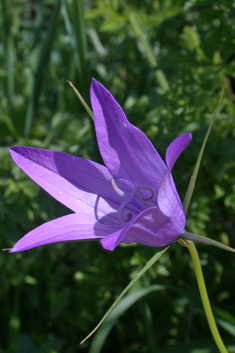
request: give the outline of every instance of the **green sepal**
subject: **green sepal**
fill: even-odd
[[[209,238],[198,235],[192,234],[194,233],[190,233],[186,231],[185,231],[183,235],[180,238],[193,241],[196,241],[210,245],[212,245],[227,251],[234,252],[235,254],[235,249],[232,248],[214,240]]]

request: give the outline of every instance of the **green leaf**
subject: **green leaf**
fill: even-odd
[[[89,353],[98,353],[100,352],[107,337],[112,328],[120,316],[125,313],[125,311],[129,309],[133,304],[141,298],[154,291],[158,291],[163,290],[167,288],[167,286],[159,285],[153,285],[148,287],[139,289],[123,298],[117,305],[103,324],[99,330],[96,334],[91,344],[90,348]]]
[[[226,321],[221,319],[217,319],[217,323],[222,327],[228,332],[235,337],[235,325],[233,325]]]
[[[153,266],[153,264],[159,260],[164,253],[168,250],[170,246],[168,246],[154,255],[147,263],[143,268],[136,276],[127,286],[121,293],[109,309],[103,317],[98,324],[90,333],[80,344],[82,344],[97,331],[97,330],[110,314],[122,298],[129,290],[142,276],[149,268]]]

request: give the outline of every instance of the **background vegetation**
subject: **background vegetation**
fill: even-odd
[[[109,89],[124,108],[129,120],[145,132],[163,157],[167,146],[177,135],[190,130],[193,134],[193,140],[174,168],[174,175],[179,192],[183,199],[205,133],[218,101],[219,93],[225,80],[226,91],[218,117],[207,147],[188,216],[187,230],[216,239],[235,247],[235,91],[235,1],[197,0],[84,0],[1,0],[0,27],[0,98],[0,248],[10,247],[27,232],[46,221],[68,213],[67,209],[54,200],[30,180],[12,161],[8,152],[8,146],[27,145],[70,153],[101,162],[92,123],[66,80],[72,81],[88,103],[91,78],[95,77]],[[105,342],[91,339],[82,346],[78,344],[96,324],[121,291],[157,250],[140,245],[120,246],[112,253],[103,250],[97,242],[52,245],[16,254],[0,253],[0,353],[46,353],[100,352],[123,352],[193,353],[217,352],[206,321],[189,255],[177,242],[133,289],[131,298],[143,288],[150,293],[134,303],[116,322]],[[235,255],[208,246],[198,245],[210,298],[223,337],[231,352],[235,352]],[[157,284],[162,287],[151,287]]]

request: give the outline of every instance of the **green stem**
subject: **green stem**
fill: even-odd
[[[181,240],[183,245],[187,247],[189,251],[194,265],[195,271],[196,276],[203,305],[210,329],[216,344],[218,348],[221,353],[228,353],[228,352],[222,340],[216,324],[214,316],[211,307],[206,288],[200,261],[197,250],[193,242],[191,241],[186,240]]]
[[[187,232],[184,236],[191,237],[191,240],[182,239],[179,239],[178,242],[182,245],[187,247],[190,253],[194,266],[199,289],[204,309],[208,322],[212,335],[218,348],[221,353],[228,353],[219,333],[214,317],[209,300],[205,283],[201,266],[200,261],[197,250],[192,240],[199,240],[198,237],[193,234]],[[216,117],[220,107],[225,87],[225,83],[224,84],[220,96],[219,102],[216,109],[211,122],[208,129],[201,148],[190,182],[187,191],[184,202],[184,208],[186,215],[188,210],[194,189],[199,169],[204,151],[207,141]],[[208,242],[208,239],[203,237],[199,237],[201,242]],[[212,241],[214,245],[218,246],[218,243]],[[197,239],[192,239],[196,237]]]

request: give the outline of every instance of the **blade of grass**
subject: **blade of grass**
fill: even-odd
[[[168,287],[161,285],[153,285],[148,287],[139,289],[132,293],[127,295],[125,298],[121,299],[100,329],[96,334],[91,344],[90,348],[89,353],[98,353],[100,352],[107,337],[112,328],[121,315],[125,313],[125,311],[129,309],[134,303],[145,296],[154,291],[158,291],[166,289]]]
[[[89,97],[89,83],[88,85],[89,78],[87,66],[87,48],[85,27],[84,14],[84,6],[82,0],[76,0],[70,1],[62,0],[62,14],[67,32],[71,40],[71,42],[73,53],[72,59],[74,60],[75,66],[75,70],[77,69],[78,78],[79,84],[79,89],[83,96],[84,96],[87,101]]]
[[[214,353],[218,351],[215,349],[215,345],[210,341],[212,340],[204,339],[195,339],[188,343],[184,343],[174,344],[170,345],[158,350],[157,353]],[[234,339],[232,340],[227,340],[227,344],[229,351],[229,353],[235,353],[235,350]]]
[[[231,335],[235,337],[235,326],[226,321],[221,319],[217,319],[217,323],[225,330],[231,334]]]
[[[14,300],[14,304],[12,310],[12,311],[9,322],[9,335],[8,352],[11,353],[15,353],[17,349],[17,344],[20,332],[20,323],[21,325],[20,316],[20,303],[21,287],[22,286],[19,285],[15,286]]]
[[[27,137],[29,136],[32,128],[33,122],[34,117],[38,102],[45,72],[49,60],[53,42],[55,38],[58,19],[60,11],[61,4],[61,0],[58,0],[54,8],[52,16],[50,21],[49,28],[47,35],[43,43],[37,44],[42,46],[39,51],[39,58],[35,74],[33,74],[32,81],[32,91],[29,98],[25,120],[24,132],[24,136]]]
[[[97,32],[95,28],[87,28],[87,34],[88,34],[99,57],[105,57],[108,53],[108,49],[103,46]]]
[[[155,69],[155,74],[157,80],[160,86],[164,92],[169,91],[170,89],[168,82],[164,73],[161,69],[156,69],[159,66],[151,47],[146,37],[146,34],[142,31],[141,27],[135,15],[132,11],[129,16],[129,20],[132,26],[132,28],[137,38],[141,43],[145,51],[145,53],[151,67],[151,68]]]
[[[12,29],[12,17],[11,0],[1,0],[2,14],[3,22],[4,36],[6,59],[7,82],[6,87],[6,94],[8,101],[8,109],[11,122],[14,126],[14,118],[13,120],[14,114],[13,108],[14,88],[14,57],[15,59],[14,52],[14,45]]]
[[[45,2],[44,0],[40,0],[39,2],[38,0],[38,9],[35,21],[35,27],[34,38],[34,42],[33,47],[34,47],[38,46],[36,45],[41,42],[42,30],[43,27],[45,22],[44,23],[45,17],[44,15],[45,11]]]
[[[78,75],[80,78],[82,74],[81,71],[81,65],[78,48],[77,45],[76,37],[75,36],[73,27],[70,19],[68,11],[67,4],[66,0],[62,0],[62,11],[61,11],[64,21],[66,30],[70,38],[72,47],[73,49],[75,63],[77,68]]]
[[[186,194],[184,201],[184,207],[185,213],[187,213],[192,196],[195,186],[197,177],[199,170],[202,158],[205,148],[208,138],[216,118],[223,96],[225,88],[225,81],[224,83],[221,92],[218,104],[214,113],[213,118],[208,128],[207,132],[197,159],[195,167],[192,175],[190,181]]]
[[[229,312],[223,309],[216,307],[215,306],[214,310],[219,317],[220,315],[220,317],[234,326],[235,326],[235,316],[233,315]]]
[[[143,319],[142,319],[144,327],[144,329],[146,333],[146,341],[148,342],[149,352],[155,353],[157,352],[159,347],[158,347],[156,339],[156,335],[155,330],[153,325],[152,314],[150,307],[146,299],[145,298],[141,298],[140,303],[140,307]]]
[[[83,0],[73,0],[72,4],[71,5],[73,20],[74,33],[75,33],[77,45],[79,53],[81,68],[80,78],[81,80],[81,87],[86,87],[87,85],[88,74],[87,65],[87,46],[85,29],[84,12],[84,7]]]
[[[113,310],[115,308],[122,298],[129,290],[142,276],[154,263],[158,261],[163,254],[169,249],[169,246],[168,246],[161,251],[155,254],[147,263],[143,268],[136,276],[127,286],[121,293],[109,309],[103,317],[98,324],[90,333],[80,344],[82,344],[97,331],[97,330],[106,319]]]

